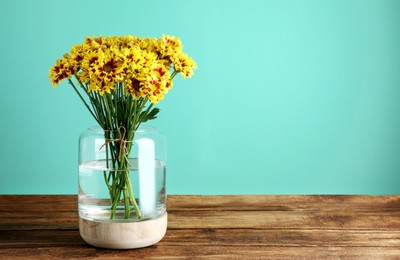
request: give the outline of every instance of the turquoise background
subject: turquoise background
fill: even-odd
[[[1,80],[0,111],[1,124],[0,131],[0,194],[77,194],[78,138],[81,131],[95,123],[69,85],[64,82],[54,90],[48,80],[48,69],[73,45],[82,42],[85,36],[133,34],[145,37],[159,37],[164,33],[182,38],[185,51],[196,60],[199,68],[191,80],[176,80],[174,88],[160,104],[161,114],[153,123],[165,133],[168,139],[168,193],[173,194],[386,194],[400,193],[400,1],[372,0],[304,0],[300,1],[232,0],[109,1],[87,0],[50,1],[2,0],[0,4],[0,70]]]

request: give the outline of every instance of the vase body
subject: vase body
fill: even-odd
[[[165,185],[166,181],[166,146],[164,136],[153,127],[142,126],[132,134],[130,139],[127,138],[128,134],[120,130],[112,132],[105,131],[99,127],[92,127],[82,132],[79,142],[79,191],[78,198],[80,223],[79,221],[80,233],[85,241],[92,245],[105,248],[121,249],[138,248],[152,245],[160,241],[165,234],[167,226],[166,197]],[[119,166],[119,161],[124,161],[123,166]]]

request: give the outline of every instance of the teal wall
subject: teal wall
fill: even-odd
[[[118,1],[78,0],[58,1],[0,0],[0,58],[1,91],[0,98],[0,161],[0,193],[47,193],[75,194],[77,190],[77,157],[78,137],[81,131],[95,123],[68,84],[64,83],[54,90],[48,80],[48,69],[73,45],[82,42],[85,36],[133,34],[145,37],[160,37],[163,33],[181,37],[186,51],[196,60],[199,68],[191,80],[176,80],[174,88],[160,105],[162,111],[155,123],[168,137],[168,194],[313,194],[317,193],[372,194],[400,193],[400,1],[378,0],[291,0],[184,0]]]

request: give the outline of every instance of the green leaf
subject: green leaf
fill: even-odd
[[[153,108],[150,112],[144,111],[141,113],[140,117],[143,118],[142,122],[144,122],[155,119],[157,118],[157,114],[161,111],[160,110],[159,108]],[[146,112],[147,114],[146,116]]]

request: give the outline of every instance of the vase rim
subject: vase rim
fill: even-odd
[[[138,130],[135,131],[136,133],[152,131],[157,131],[157,128],[154,126],[149,125],[145,124],[141,124],[138,129]],[[95,125],[87,128],[87,130],[92,131],[116,131],[114,130],[104,130],[101,126],[97,125]]]

